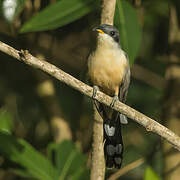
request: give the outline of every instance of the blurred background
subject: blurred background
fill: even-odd
[[[47,180],[56,179],[89,179],[89,172],[91,160],[93,113],[92,100],[84,96],[77,91],[42,72],[18,61],[0,51],[0,180],[39,179]],[[127,104],[164,125],[180,136],[180,30],[179,26],[180,20],[180,0],[118,0],[115,15],[115,24],[120,31],[122,48],[126,51],[130,59],[132,75]],[[87,58],[90,52],[94,48],[96,36],[91,29],[100,23],[100,1],[91,0],[0,0],[0,41],[8,44],[16,49],[26,49],[35,56],[51,63],[86,83]],[[129,124],[122,127],[125,148],[123,163],[124,168],[130,163],[135,162],[129,171],[116,179],[133,180],[179,180],[180,174],[180,153],[158,136],[148,131],[133,121],[129,119]],[[117,170],[106,170],[106,180],[110,177]]]

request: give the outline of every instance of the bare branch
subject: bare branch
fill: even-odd
[[[102,180],[103,180],[105,175],[105,167],[104,152],[103,135],[103,120],[100,116],[94,105],[94,115],[93,132],[93,139],[92,154],[91,171],[91,180],[97,180],[95,179]]]
[[[108,179],[109,180],[115,180],[119,178],[121,176],[127,173],[131,170],[134,169],[139,166],[143,164],[144,163],[144,159],[142,158],[139,159],[131,163],[119,170],[115,173],[111,175]]]
[[[0,41],[0,51],[1,51],[19,60],[20,61],[43,71],[54,77],[60,81],[75,89],[79,91],[83,94],[89,97],[92,97],[93,92],[93,88],[87,85],[79,80],[68,74],[63,71],[55,66],[51,64],[46,61],[40,60],[37,58],[33,56],[27,51],[19,51],[4,43]],[[164,126],[160,124],[154,120],[139,112],[125,104],[124,104],[119,101],[115,104],[113,108],[123,114],[145,127],[147,131],[151,131],[167,140],[170,144],[172,144],[174,148],[178,149],[180,152],[180,137]],[[109,96],[99,91],[97,93],[96,100],[108,106],[109,106],[112,101],[112,97]]]

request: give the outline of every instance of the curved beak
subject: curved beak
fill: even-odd
[[[97,27],[93,28],[93,31],[96,31],[100,33],[104,34],[104,32],[100,27]]]

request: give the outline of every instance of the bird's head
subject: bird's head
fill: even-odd
[[[93,32],[94,31],[98,32],[100,36],[104,39],[106,39],[110,41],[116,41],[114,42],[119,43],[119,32],[117,28],[111,25],[105,24],[103,24],[97,27],[93,28]]]

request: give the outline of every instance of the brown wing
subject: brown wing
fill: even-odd
[[[127,95],[130,82],[130,70],[129,65],[126,70],[125,75],[121,84],[119,88],[119,100],[124,103],[126,100]]]

